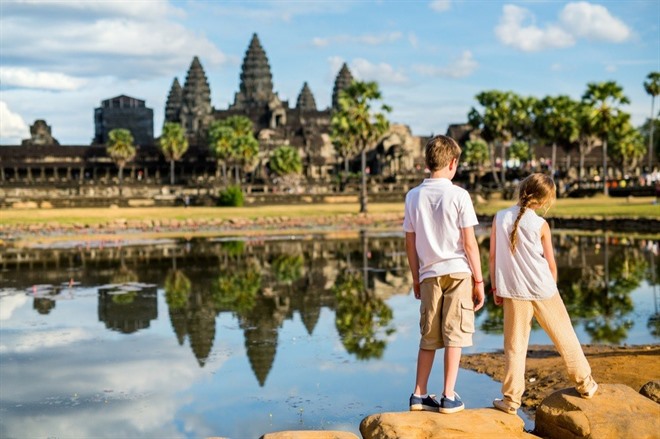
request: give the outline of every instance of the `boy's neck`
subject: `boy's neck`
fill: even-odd
[[[431,172],[429,178],[434,179],[444,178],[450,180],[454,177],[454,171],[450,171],[448,167],[443,168],[443,169]]]

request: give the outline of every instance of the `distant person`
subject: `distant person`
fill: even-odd
[[[464,404],[455,389],[457,379],[462,347],[471,346],[474,329],[474,313],[484,305],[484,289],[478,245],[474,233],[474,227],[478,222],[470,196],[466,190],[454,185],[451,181],[455,176],[461,151],[455,140],[438,134],[428,142],[425,149],[426,166],[431,172],[430,176],[406,195],[403,227],[406,233],[406,250],[413,281],[414,298],[421,300],[420,313],[420,325],[421,339],[418,355],[416,381],[414,391],[410,398],[410,410],[438,411],[442,413],[455,413],[464,409]],[[436,351],[444,347],[444,389],[440,401],[428,393],[427,386]]]
[[[548,209],[555,200],[556,189],[552,178],[543,174],[535,173],[524,179],[518,189],[518,203],[514,206],[497,212],[492,225],[490,243],[490,275],[495,304],[504,306],[504,339],[505,375],[502,384],[503,399],[494,399],[493,407],[510,414],[516,414],[525,388],[525,365],[532,318],[536,319],[550,337],[565,363],[569,377],[574,382],[577,392],[584,398],[592,398],[599,387],[591,375],[591,371],[557,287],[557,268],[554,257],[550,228],[547,222],[535,213],[535,209]]]

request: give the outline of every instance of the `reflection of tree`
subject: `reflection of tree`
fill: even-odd
[[[171,269],[168,273],[164,284],[166,302],[168,306],[171,323],[180,345],[183,344],[187,331],[187,310],[189,298],[191,291],[191,283],[189,279],[181,270]]]
[[[273,261],[271,267],[276,280],[290,285],[291,284],[301,278],[303,265],[304,261],[302,255],[293,255],[279,254]]]
[[[338,278],[337,283],[333,289],[336,299],[336,312],[335,323],[343,344],[348,352],[356,355],[358,359],[364,360],[374,358],[381,358],[386,346],[386,340],[378,338],[378,328],[386,328],[385,334],[388,335],[394,332],[394,328],[387,328],[393,317],[392,311],[383,301],[364,290],[364,284],[361,273],[345,273]]]
[[[243,315],[250,311],[255,305],[256,296],[261,288],[261,274],[256,266],[251,264],[246,267],[240,268],[235,271],[221,274],[212,284],[211,289],[214,303],[217,310],[230,310],[235,312],[239,315]]]

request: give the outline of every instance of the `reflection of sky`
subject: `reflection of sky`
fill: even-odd
[[[278,329],[277,352],[264,386],[260,387],[246,355],[243,331],[231,312],[217,315],[215,341],[206,365],[200,368],[187,341],[179,347],[171,325],[161,289],[158,293],[158,318],[147,328],[128,335],[110,331],[98,319],[98,300],[95,289],[82,288],[57,303],[47,316],[31,308],[33,299],[22,294],[2,297],[0,328],[0,413],[0,437],[63,437],[72,438],[127,437],[136,438],[258,437],[267,432],[291,429],[334,429],[358,432],[360,420],[371,413],[408,410],[408,398],[413,386],[418,342],[419,302],[409,295],[394,296],[386,302],[394,311],[393,326],[397,331],[390,336],[383,356],[380,360],[361,361],[346,352],[337,335],[333,311],[323,308],[312,337],[308,334],[297,312]],[[500,384],[483,375],[461,369],[457,389],[469,408],[488,407],[500,391]],[[645,325],[654,310],[653,289],[645,283],[632,294],[635,310],[630,317],[636,321],[628,336],[627,343],[655,343]],[[465,353],[501,350],[502,336],[476,331],[473,347],[464,349]],[[440,393],[442,382],[442,352],[438,352],[430,382],[430,391]],[[536,344],[551,343],[543,331],[534,330],[530,342]],[[578,324],[578,336],[583,343],[590,343],[590,338]]]

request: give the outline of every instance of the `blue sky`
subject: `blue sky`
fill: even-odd
[[[408,125],[417,136],[445,132],[449,124],[464,122],[478,92],[495,88],[538,97],[563,94],[579,99],[589,82],[615,80],[632,102],[625,108],[638,126],[650,115],[651,99],[642,86],[648,73],[660,70],[660,0],[580,1],[498,1],[450,0],[428,1],[197,1],[122,0],[102,1],[0,1],[0,144],[15,144],[30,136],[28,127],[37,119],[45,119],[61,144],[89,144],[94,135],[93,112],[102,100],[123,94],[143,99],[154,112],[154,133],[159,136],[167,95],[174,76],[182,83],[194,54],[199,56],[210,82],[213,107],[223,109],[232,101],[239,86],[240,66],[252,34],[256,32],[269,58],[275,91],[293,106],[304,82],[308,82],[320,109],[330,105],[333,81],[342,63],[346,62],[356,78],[378,81],[386,103],[392,107],[391,121]]]

